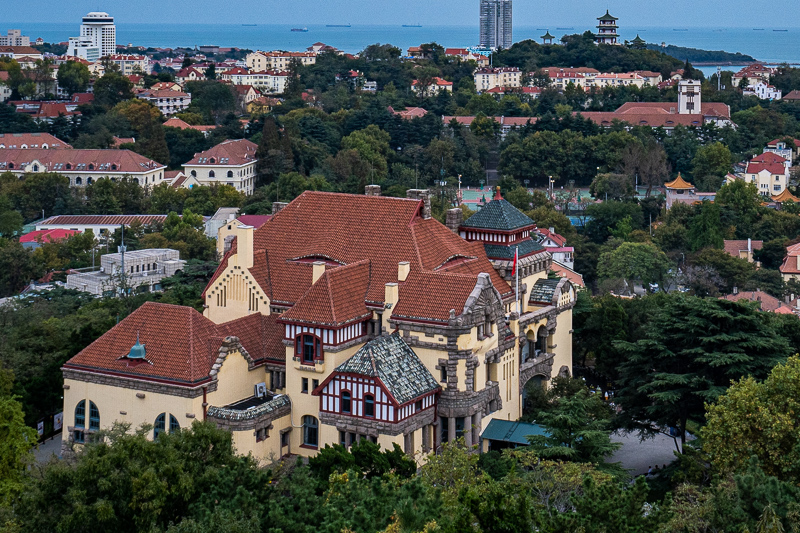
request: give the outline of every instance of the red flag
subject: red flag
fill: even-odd
[[[517,270],[518,254],[518,249],[519,248],[515,247],[515,253],[513,263],[513,271],[516,275]]]

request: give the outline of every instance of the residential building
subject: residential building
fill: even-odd
[[[600,89],[607,87],[614,87],[633,86],[639,88],[644,87],[645,83],[644,78],[635,73],[600,73],[593,77],[587,78],[584,87],[590,88],[594,87]]]
[[[236,93],[238,101],[243,109],[248,104],[253,101],[260,96],[260,92],[254,87],[250,85],[234,85],[234,90]]]
[[[172,117],[164,122],[163,126],[168,127],[172,127],[177,128],[182,130],[187,129],[191,129],[202,132],[206,138],[209,134],[216,126],[212,125],[191,125],[183,120],[176,117]]]
[[[180,84],[173,82],[157,82],[149,88],[154,91],[169,90],[179,92],[183,92],[183,88]]]
[[[35,149],[39,148],[44,149],[70,149],[73,147],[48,133],[0,133],[0,149]]]
[[[8,57],[16,60],[19,62],[29,62],[43,59],[42,53],[37,49],[30,46],[6,45],[0,45],[0,57]]]
[[[231,82],[232,85],[247,85],[252,86],[263,93],[278,94],[282,94],[289,76],[289,72],[285,71],[275,71],[271,70],[263,71],[249,71],[238,67],[222,73],[221,79]]]
[[[552,227],[548,229],[537,228],[536,232],[538,236],[537,241],[549,251],[554,261],[570,269],[574,269],[574,247],[567,246],[566,238],[556,233]]]
[[[735,87],[739,87],[743,79],[748,79],[748,85],[757,81],[762,81],[768,84],[770,77],[778,70],[759,63],[755,63],[744,67],[738,72],[732,76],[732,85]]]
[[[753,254],[755,250],[760,250],[763,246],[763,240],[753,240],[749,238],[744,240],[724,240],[724,248],[725,252],[734,257],[746,260],[751,263],[755,263]]]
[[[403,110],[395,110],[392,106],[388,106],[388,111],[402,118],[407,120],[411,120],[415,118],[420,118],[425,116],[429,112],[423,108],[419,107],[407,107]]]
[[[787,101],[794,102],[800,100],[800,90],[792,90],[784,96],[783,97],[782,99]]]
[[[678,124],[689,127],[699,127],[705,124],[713,124],[719,127],[733,126],[730,116],[730,107],[726,104],[715,102],[702,102],[700,87],[700,82],[695,80],[680,80],[679,84],[678,103],[662,102],[627,102],[613,112],[580,112],[582,116],[604,127],[609,127],[616,121],[627,123],[633,126],[649,126],[653,128],[662,127],[669,135]]]
[[[792,280],[800,281],[800,243],[787,246],[787,252],[782,264],[779,269],[784,282],[788,282]]]
[[[272,97],[260,96],[246,104],[246,112],[252,115],[256,115],[269,113],[274,108],[282,103],[280,99]]]
[[[783,140],[778,139],[768,142],[763,152],[774,152],[781,156],[788,161],[792,161],[800,157],[800,140],[792,138],[789,139],[785,138]],[[786,140],[790,140],[790,144],[787,144]]]
[[[116,30],[113,17],[104,12],[89,12],[82,20],[79,37],[69,37],[67,55],[79,57],[91,61],[96,61],[104,57],[116,54]]]
[[[744,173],[736,178],[742,179],[746,182],[756,184],[759,192],[762,196],[776,196],[783,192],[787,188],[790,174],[790,162],[778,154],[773,152],[764,152],[747,162]]]
[[[204,81],[206,78],[204,72],[203,72],[197,68],[190,66],[191,67],[182,68],[175,76],[175,81],[182,86],[184,86],[186,82],[195,81]]]
[[[438,77],[435,77],[430,80],[430,84],[424,88],[420,88],[419,80],[413,80],[411,87],[412,92],[417,93],[422,92],[424,96],[428,96],[429,97],[434,96],[441,91],[445,91],[452,92],[453,88],[453,82],[448,81]]]
[[[509,49],[513,44],[513,33],[512,0],[480,0],[480,47],[487,49]]]
[[[676,179],[664,185],[666,192],[666,208],[669,209],[676,203],[682,203],[691,205],[705,200],[712,201],[714,200],[716,193],[711,193],[697,192],[695,186],[683,179],[679,172]]]
[[[474,76],[474,81],[477,92],[481,92],[498,87],[508,88],[521,87],[521,73],[519,69],[515,67],[487,67],[476,69]]]
[[[104,58],[120,68],[120,73],[125,76],[128,76],[136,74],[149,74],[152,70],[148,56],[144,55],[121,55],[113,54]]]
[[[247,68],[253,71],[266,71],[271,70],[284,71],[288,71],[293,61],[295,61],[304,66],[312,65],[316,63],[317,53],[312,51],[306,52],[297,52],[275,51],[267,52],[261,51],[257,51],[247,55],[245,61]]]
[[[248,195],[252,194],[255,188],[256,168],[257,160],[255,155],[258,147],[255,143],[245,139],[237,139],[235,140],[227,140],[207,150],[195,155],[193,159],[183,165],[183,171],[186,175],[197,179],[202,185],[221,184],[227,184]]]
[[[543,89],[539,87],[532,87],[524,86],[522,87],[495,87],[484,92],[487,94],[498,95],[512,94],[519,95],[525,95],[535,99],[539,97]]]
[[[6,148],[0,150],[0,173],[9,172],[20,178],[32,173],[56,172],[68,178],[71,186],[82,187],[104,178],[114,181],[129,180],[144,187],[155,186],[162,182],[166,166],[129,150],[109,149],[16,149]]]
[[[168,90],[144,90],[137,93],[135,97],[149,102],[155,106],[163,115],[168,116],[185,111],[189,106],[191,102],[191,95],[188,93]]]
[[[445,48],[445,56],[457,57],[465,61],[475,61],[478,67],[485,67],[489,66],[489,58],[479,53],[470,50],[466,48]]]
[[[64,364],[64,451],[87,440],[91,434],[123,421],[134,427],[151,424],[150,439],[203,419],[230,431],[237,451],[263,461],[286,455],[314,456],[327,443],[349,445],[366,438],[388,449],[396,445],[421,463],[425,455],[462,436],[467,447],[479,443],[484,429],[492,420],[519,419],[525,386],[545,386],[554,376],[571,374],[572,318],[575,290],[567,279],[547,279],[552,256],[529,236],[536,224],[498,195],[462,225],[459,208],[449,211],[446,226],[431,217],[429,191],[411,190],[408,198],[383,197],[375,185],[364,196],[307,191],[286,206],[276,205],[277,213],[258,229],[243,224],[204,293],[204,315],[191,308],[148,302]],[[518,250],[519,300],[514,293],[513,250]]]
[[[25,248],[35,249],[40,247],[43,243],[50,243],[65,240],[72,236],[81,233],[75,230],[55,229],[49,229],[47,230],[43,230],[33,231],[20,236],[19,241],[21,245]]]
[[[21,30],[17,29],[12,29],[7,31],[6,36],[0,35],[0,46],[23,46],[28,47],[31,45],[29,37],[21,35]]]
[[[757,302],[759,310],[766,312],[771,312],[779,314],[800,314],[800,310],[783,302],[771,295],[761,290],[751,291],[740,291],[734,286],[733,293],[719,298],[729,301],[738,302],[742,301]]]
[[[644,85],[658,86],[663,80],[661,72],[645,71],[634,71],[633,73],[641,77],[644,81]]]
[[[100,271],[71,274],[67,275],[66,288],[87,292],[96,296],[118,296],[124,294],[134,294],[161,291],[161,279],[172,276],[183,269],[186,261],[179,259],[179,251],[170,249],[145,249],[119,253],[105,254],[100,257]]]
[[[74,120],[79,118],[82,114],[77,109],[79,104],[71,102],[49,101],[25,101],[12,101],[7,103],[16,106],[16,112],[27,114],[35,121],[39,123],[50,123],[57,118],[63,116]]]
[[[176,189],[182,188],[185,189],[191,189],[202,185],[195,177],[187,176],[181,171],[169,171],[165,173],[165,180],[168,180],[168,183],[171,188]]]
[[[780,100],[782,96],[782,91],[769,84],[766,82],[759,80],[749,82],[748,87],[743,90],[743,95],[748,96],[755,96],[760,99],[765,100]]]
[[[35,231],[68,230],[83,233],[90,230],[101,242],[105,242],[109,236],[122,226],[129,226],[135,222],[144,226],[155,225],[162,225],[165,221],[168,215],[57,215],[35,222]]]
[[[0,71],[0,103],[4,103],[10,99],[12,95],[12,91],[9,85],[8,86],[9,75],[8,71]]]
[[[617,32],[618,28],[616,21],[619,19],[610,15],[608,9],[606,14],[598,18],[597,32],[595,38],[597,44],[604,44],[615,45],[620,44],[618,40],[619,36]]]
[[[212,216],[205,220],[204,225],[204,232],[208,238],[216,239],[220,228],[225,225],[230,223],[235,220],[239,212],[239,208],[235,207],[220,207]]]

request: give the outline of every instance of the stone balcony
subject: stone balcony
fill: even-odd
[[[251,430],[270,426],[273,421],[291,414],[291,403],[287,395],[275,395],[268,393],[263,397],[257,397],[253,396],[223,407],[209,406],[207,413],[208,420],[213,421],[218,427],[232,431]]]

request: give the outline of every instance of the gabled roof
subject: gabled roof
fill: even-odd
[[[230,335],[238,337],[242,346],[248,353],[256,365],[266,361],[285,363],[286,349],[283,344],[284,326],[277,321],[281,316],[276,314],[266,315],[257,312],[249,315],[220,325],[219,327],[225,330]]]
[[[793,314],[794,312],[792,308],[778,299],[760,290],[754,291],[740,291],[735,294],[730,294],[719,298],[731,301],[746,301],[757,302],[760,310],[768,312],[773,312],[781,314]]]
[[[566,238],[554,232],[547,228],[537,228],[536,232],[542,237],[542,240],[549,239],[556,243],[557,246],[562,247],[566,245]]]
[[[400,296],[399,301],[392,310],[392,318],[445,323],[450,319],[450,309],[455,310],[455,317],[463,313],[466,301],[476,286],[476,278],[471,275],[442,272],[412,272],[400,286],[399,290]]]
[[[335,369],[336,373],[349,373],[376,378],[380,380],[389,393],[399,405],[404,404],[429,393],[439,390],[441,387],[415,353],[396,332],[388,336],[379,337],[367,343],[350,358]]]
[[[574,286],[581,287],[585,287],[585,283],[583,277],[583,275],[568,267],[554,260],[551,266],[551,271],[563,278],[568,279]]]
[[[81,232],[80,231],[63,229],[49,229],[47,230],[39,230],[31,232],[21,236],[19,240],[20,243],[41,242],[43,243],[48,242],[54,242],[66,239]]]
[[[116,173],[137,174],[145,173],[164,168],[166,166],[129,150],[111,149],[66,149],[56,150],[40,149],[0,149],[0,172],[11,169],[10,164],[14,164],[13,169],[18,170],[35,161],[39,162],[47,172],[63,172],[67,171],[93,173],[112,172]]]
[[[751,174],[757,174],[761,172],[766,170],[769,174],[776,175],[783,175],[787,173],[787,169],[784,164],[780,163],[753,163],[749,162],[747,166],[746,173]]]
[[[496,197],[463,223],[461,227],[470,228],[505,231],[511,231],[535,225],[534,221],[504,199]]]
[[[72,146],[50,134],[37,132],[38,133],[0,133],[0,148],[41,148],[45,147],[51,149],[70,149]]]
[[[138,221],[145,225],[155,223],[163,223],[166,219],[168,215],[57,215],[48,218],[36,224],[37,226],[58,225],[72,225],[76,226],[91,225],[129,225],[134,221]]]
[[[761,163],[770,164],[779,163],[783,164],[788,160],[775,152],[765,152],[757,155],[750,159],[750,163]]]
[[[298,322],[316,325],[338,327],[362,320],[372,315],[366,307],[365,301],[370,282],[370,260],[363,260],[352,264],[328,270],[314,283],[296,304],[281,316],[281,322]]]
[[[696,188],[695,186],[688,182],[683,179],[680,173],[679,173],[676,179],[670,182],[665,183],[664,187],[668,189],[687,190]]]
[[[763,240],[749,240],[745,239],[743,240],[724,240],[724,250],[728,254],[738,258],[741,251],[748,251],[748,245],[751,251],[759,250],[763,248]]]

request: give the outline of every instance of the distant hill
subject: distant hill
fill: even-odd
[[[662,47],[656,44],[647,44],[647,49],[658,51],[663,51],[668,55],[683,61],[689,60],[692,64],[702,63],[729,64],[736,65],[758,61],[751,56],[740,53],[733,53],[722,51],[712,51],[668,45],[662,50]]]

